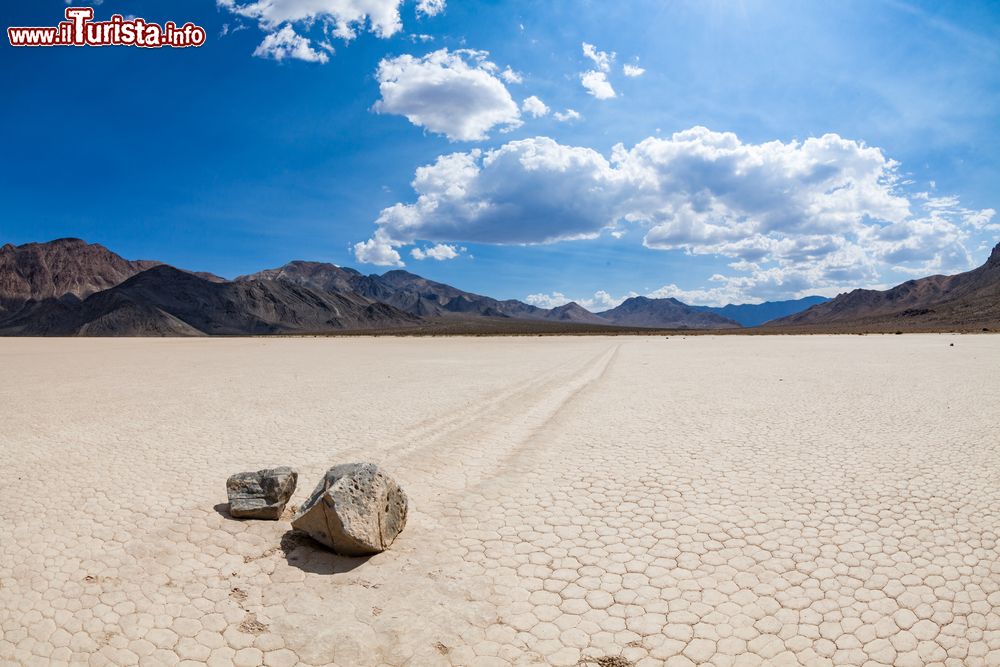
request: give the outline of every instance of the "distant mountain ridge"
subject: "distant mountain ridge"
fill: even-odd
[[[692,306],[693,308],[706,312],[712,312],[737,322],[744,327],[753,327],[806,310],[810,307],[831,300],[827,297],[817,296],[808,296],[800,299],[770,302],[755,304],[729,304],[722,307]]]
[[[615,308],[599,313],[600,317],[619,325],[639,327],[707,329],[736,329],[741,327],[737,322],[711,312],[704,312],[687,305],[673,298],[657,299],[639,296],[628,299]]]
[[[893,329],[902,330],[939,327],[992,328],[1000,327],[1000,243],[983,265],[970,271],[949,276],[937,275],[908,281],[888,290],[857,289],[799,313],[768,323],[776,327],[806,327],[831,326],[859,329]]]
[[[353,269],[320,262],[298,261],[228,281],[211,274],[187,272],[155,261],[128,261],[106,248],[77,239],[59,239],[51,242],[0,246],[0,335],[79,335],[134,336],[231,335],[428,329],[455,332],[604,331],[647,328],[724,331],[766,323],[765,330],[801,330],[906,329],[989,326],[1000,327],[1000,244],[982,267],[962,274],[911,280],[888,291],[856,290],[831,300],[813,296],[793,301],[708,307],[689,306],[675,299],[631,298],[614,308],[595,314],[573,302],[549,310],[515,300],[501,300],[469,292],[401,270],[367,276]]]

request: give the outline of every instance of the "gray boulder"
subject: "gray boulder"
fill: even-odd
[[[331,468],[306,502],[292,520],[292,526],[340,554],[348,556],[364,556],[382,552],[388,548],[406,524],[408,503],[406,495],[396,482],[377,466],[370,463],[341,465]]]
[[[251,472],[239,473],[230,477],[227,482],[227,491],[230,504],[230,514],[236,518],[275,520],[279,519],[285,507],[295,490],[297,482],[297,472],[288,466]]]

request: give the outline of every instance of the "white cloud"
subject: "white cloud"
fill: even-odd
[[[443,12],[446,4],[445,0],[419,0],[416,9],[418,14],[426,16],[434,16]]]
[[[256,20],[267,35],[254,54],[273,58],[278,51],[285,57],[296,58],[316,62],[326,62],[326,58],[318,58],[319,53],[302,31],[308,31],[318,24],[323,27],[323,33],[347,41],[356,37],[359,31],[367,30],[382,38],[389,38],[403,29],[399,10],[402,0],[217,0],[218,6],[240,16]],[[418,0],[417,14],[431,16],[441,13],[445,6],[445,0]],[[301,32],[295,32],[293,26],[299,27]],[[275,50],[274,44],[279,46],[279,51]]]
[[[607,76],[615,59],[616,54],[597,50],[594,45],[584,42],[582,46],[583,54],[594,63],[597,69],[586,71],[580,74],[581,83],[591,95],[601,100],[615,98],[616,93]]]
[[[562,122],[573,121],[580,120],[582,117],[580,113],[572,109],[566,109],[565,112],[555,112],[554,116],[557,121]]]
[[[609,72],[612,63],[617,55],[613,52],[610,53],[597,50],[594,45],[584,42],[581,47],[586,58],[591,59],[600,71]]]
[[[523,83],[523,76],[519,73],[513,70],[508,66],[501,72],[500,76],[506,83],[513,84],[519,84]]]
[[[394,249],[393,245],[384,235],[377,232],[372,239],[354,245],[354,255],[359,262],[383,266],[404,266],[399,253]]]
[[[422,248],[412,248],[411,255],[414,259],[419,260],[431,259],[439,261],[443,261],[458,258],[460,253],[459,249],[452,245],[442,244],[438,244],[434,246]]]
[[[628,64],[623,65],[623,72],[626,77],[634,78],[642,76],[646,71],[645,69],[636,65]]]
[[[586,298],[571,298],[560,292],[554,292],[550,294],[541,293],[528,295],[524,300],[528,304],[547,309],[556,308],[574,302],[593,313],[602,312],[616,307],[627,299],[639,295],[633,292],[621,297],[615,297],[606,291],[601,290],[594,293],[592,297]]]
[[[591,95],[600,100],[611,99],[616,97],[616,93],[613,87],[608,80],[606,73],[599,71],[587,71],[580,75],[582,85],[586,88]]]
[[[535,118],[543,117],[547,115],[550,111],[549,107],[544,104],[537,96],[530,96],[523,101],[521,109],[525,113],[530,115]]]
[[[280,61],[286,58],[293,58],[305,61],[325,63],[329,60],[327,54],[313,49],[309,40],[297,34],[290,25],[286,25],[278,31],[268,34],[254,52],[255,56],[274,59]]]
[[[649,137],[630,149],[618,144],[608,158],[593,149],[561,145],[547,136],[514,141],[493,150],[453,153],[417,170],[413,185],[418,196],[414,202],[397,204],[381,211],[374,240],[392,249],[420,241],[528,244],[591,238],[629,226],[641,231],[647,248],[731,258],[730,274],[716,276],[712,288],[697,295],[700,301],[732,301],[834,291],[839,287],[877,282],[883,270],[926,272],[968,268],[970,260],[965,245],[971,234],[996,227],[994,210],[968,210],[953,199],[908,192],[898,173],[898,164],[877,148],[831,134],[803,141],[744,143],[735,135],[697,127],[665,137]]]
[[[550,309],[566,305],[574,300],[559,292],[555,292],[551,294],[537,293],[539,294],[531,294],[524,298],[524,302],[537,307],[546,309]]]
[[[405,55],[382,60],[376,73],[382,97],[373,108],[377,112],[404,116],[415,125],[446,136],[453,141],[473,141],[486,139],[489,131],[496,127],[511,129],[521,125],[519,108],[502,82],[494,75],[498,67],[487,59],[489,54],[483,51],[442,49],[420,57]]]

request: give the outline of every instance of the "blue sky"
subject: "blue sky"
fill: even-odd
[[[397,266],[474,291],[551,306],[571,298],[599,310],[630,294],[672,295],[693,303],[752,301],[887,285],[927,273],[960,271],[981,263],[1000,238],[1000,195],[1000,5],[995,3],[566,1],[532,2],[353,0],[176,0],[171,3],[106,0],[95,8],[98,20],[119,12],[159,23],[192,21],[208,29],[208,43],[197,49],[73,48],[19,49],[0,45],[0,74],[3,78],[0,242],[22,243],[72,235],[101,243],[130,258],[153,258],[230,277],[300,259],[328,261],[375,273]],[[5,6],[5,26],[56,25],[66,3],[48,0]]]

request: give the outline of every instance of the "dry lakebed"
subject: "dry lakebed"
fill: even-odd
[[[1000,335],[636,337],[111,339],[0,339],[0,663],[16,665],[464,665],[657,665],[1000,666]],[[300,475],[291,505],[301,504],[329,466],[370,460],[391,473],[409,495],[409,522],[388,551],[366,559],[341,557],[291,530],[289,521],[235,521],[227,512],[225,482],[231,473],[291,465]]]

